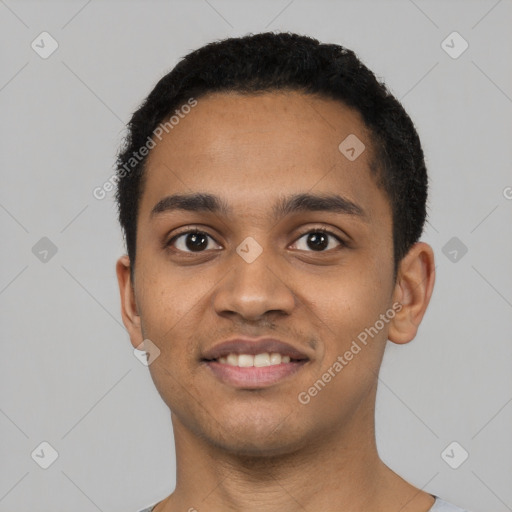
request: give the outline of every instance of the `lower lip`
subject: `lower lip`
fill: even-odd
[[[214,361],[205,361],[206,366],[210,368],[214,375],[224,383],[230,385],[237,387],[254,389],[266,387],[275,384],[299,371],[308,360],[284,363],[262,367],[241,367],[224,364]]]

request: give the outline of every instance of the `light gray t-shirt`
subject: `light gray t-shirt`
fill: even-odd
[[[429,512],[469,512],[466,510],[458,507],[445,501],[438,497],[436,497],[436,500]],[[148,508],[142,510],[139,512],[151,512],[156,505],[156,503]]]

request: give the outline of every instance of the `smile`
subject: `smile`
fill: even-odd
[[[236,387],[255,389],[267,387],[276,384],[298,372],[308,361],[306,360],[294,360],[287,356],[283,356],[277,353],[264,353],[256,355],[240,354],[230,354],[226,357],[222,357],[217,360],[204,361],[204,364],[208,367],[215,377],[225,384]]]
[[[231,366],[248,367],[263,367],[285,363],[291,363],[291,358],[287,355],[282,355],[278,353],[271,353],[265,352],[254,355],[248,354],[241,354],[231,353],[226,356],[217,358],[216,361],[222,364],[226,364]]]

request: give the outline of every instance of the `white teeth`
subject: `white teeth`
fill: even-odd
[[[238,366],[241,367],[249,367],[254,366],[254,356],[246,354],[240,354],[238,357]]]
[[[254,365],[255,367],[259,367],[270,366],[270,357],[269,353],[262,353],[254,356]]]
[[[270,354],[270,364],[280,364],[282,356],[278,353],[274,353]]]
[[[278,353],[261,353],[256,355],[244,354],[238,354],[230,353],[229,355],[221,357],[217,360],[222,364],[226,364],[231,366],[248,367],[262,367],[284,363],[290,363],[290,356],[283,356]]]

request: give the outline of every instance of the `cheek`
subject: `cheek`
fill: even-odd
[[[322,366],[334,361],[338,355],[342,355],[353,346],[353,351],[359,350],[351,344],[357,339],[362,350],[357,355],[357,360],[364,360],[372,367],[378,364],[386,339],[388,324],[377,323],[378,332],[373,328],[380,317],[389,307],[389,297],[392,291],[389,283],[383,280],[385,270],[367,260],[358,269],[357,265],[339,269],[336,277],[324,281],[322,287],[317,280],[315,286],[308,286],[304,294],[304,301],[314,310],[314,314],[320,319],[325,338],[330,341],[325,343],[326,351]]]
[[[193,360],[197,357],[197,342],[195,338],[199,329],[202,303],[201,299],[209,288],[199,279],[191,279],[153,265],[138,282],[138,295],[141,306],[140,311],[143,337],[151,340],[160,350],[158,357],[149,365],[149,370],[155,386],[164,402],[173,410],[188,411],[191,406],[189,397],[195,395],[192,376],[188,374]]]
[[[354,319],[354,322],[363,321],[379,314],[379,309],[386,304],[390,293],[389,284],[384,282],[377,266],[367,259],[344,267],[340,267],[331,274],[325,276],[321,281],[317,279],[311,281],[303,293],[312,303],[316,304],[318,309],[333,319],[333,321]]]
[[[175,272],[171,272],[167,269],[161,269],[155,265],[145,272],[141,272],[141,278],[137,280],[136,292],[143,333],[144,337],[150,339],[157,344],[162,351],[169,352],[176,352],[183,337],[191,334],[198,324],[195,318],[202,299],[208,288],[208,284],[201,280],[186,278],[183,274],[179,275]]]

